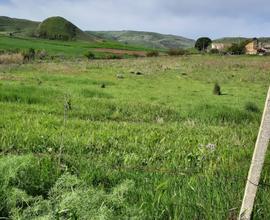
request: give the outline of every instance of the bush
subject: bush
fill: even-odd
[[[37,58],[42,60],[46,58],[48,55],[46,51],[44,50],[38,50],[36,54],[36,56]]]
[[[188,52],[186,50],[182,49],[170,49],[167,53],[169,54],[167,55],[174,56],[179,56],[188,54]]]
[[[245,50],[246,42],[241,42],[243,43],[235,44],[237,43],[232,44],[232,46],[228,48],[228,49],[227,53],[228,52],[231,54],[238,55],[245,54]]]
[[[247,111],[256,113],[260,111],[258,107],[255,103],[249,102],[248,101],[245,105],[245,110]]]
[[[90,51],[89,51],[85,54],[85,58],[86,57],[90,60],[91,59],[95,59],[95,54]]]
[[[111,54],[113,55],[109,55],[105,58],[110,59],[123,59],[123,57],[119,55],[115,54]]]
[[[211,49],[209,52],[212,54],[219,54],[221,52],[217,49]]]
[[[155,57],[159,56],[159,52],[157,51],[150,51],[146,53],[146,56],[149,57]]]
[[[35,59],[36,52],[35,51],[33,48],[29,48],[29,49],[22,52],[23,58],[24,58],[24,62],[30,61]]]
[[[215,83],[213,92],[215,96],[216,95],[221,95],[222,93],[221,92],[221,88],[219,84],[217,83]]]

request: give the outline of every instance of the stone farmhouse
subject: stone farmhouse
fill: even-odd
[[[216,49],[221,52],[225,52],[231,45],[230,43],[212,43],[211,45],[211,49]]]
[[[247,43],[245,47],[246,51],[246,54],[254,55],[257,54],[263,54],[270,53],[270,45],[269,43],[265,43],[261,42],[256,38],[253,38],[252,40]]]
[[[253,55],[260,54],[258,55],[263,55],[267,53],[270,53],[270,43],[268,43],[260,42],[260,40],[256,38],[252,38],[254,39],[247,41],[247,43],[245,46],[245,48],[246,54]],[[212,43],[211,45],[211,49],[216,49],[220,51],[221,52],[226,52],[226,50],[233,44],[229,43]]]

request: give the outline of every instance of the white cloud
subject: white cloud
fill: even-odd
[[[209,36],[214,38],[226,36],[270,36],[270,30],[268,29],[270,18],[270,3],[265,0],[259,0],[255,1],[247,0],[229,0],[225,1],[217,0],[165,0],[76,0],[9,0],[9,5],[6,0],[0,0],[0,9],[1,15],[36,20],[42,20],[51,16],[62,16],[70,20],[84,30],[122,30],[122,29],[151,31],[166,33],[176,34],[194,38],[204,35]]]

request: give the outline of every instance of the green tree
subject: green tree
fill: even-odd
[[[212,40],[210,38],[206,37],[202,37],[198,39],[197,40],[195,44],[195,48],[199,50],[200,51],[205,51],[207,48],[212,42]]]
[[[232,54],[238,55],[245,54],[245,47],[247,43],[248,42],[244,41],[240,43],[236,43],[232,44],[232,45],[229,49],[228,47],[228,52]]]

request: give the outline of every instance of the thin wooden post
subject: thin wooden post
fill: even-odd
[[[246,185],[245,192],[240,213],[239,216],[239,220],[250,220],[253,209],[254,203],[256,196],[257,191],[264,162],[266,153],[270,138],[270,86],[269,89],[265,105],[264,111],[260,128],[258,135],[256,144],[250,168]]]

